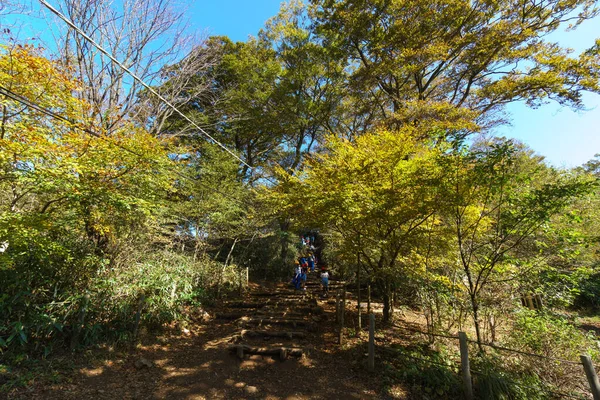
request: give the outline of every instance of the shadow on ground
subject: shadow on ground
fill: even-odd
[[[362,344],[350,345],[343,349],[338,346],[334,320],[335,316],[333,306],[325,304],[325,320],[319,324],[317,331],[310,333],[306,339],[297,341],[297,346],[305,348],[309,354],[299,359],[289,359],[283,362],[268,356],[251,356],[241,360],[227,350],[235,336],[241,332],[237,322],[212,320],[195,324],[187,334],[172,334],[152,343],[147,343],[128,353],[110,360],[100,358],[77,369],[60,384],[35,385],[27,391],[14,392],[9,398],[46,399],[225,399],[259,398],[264,399],[378,399],[388,397],[377,392],[381,386],[377,376],[367,372],[363,366],[366,357],[357,357],[363,350]],[[137,368],[135,364],[141,357],[151,361],[152,366]],[[264,341],[265,345],[277,344],[276,338],[272,341]]]

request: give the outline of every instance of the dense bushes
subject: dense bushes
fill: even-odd
[[[112,261],[97,256],[82,245],[68,249],[60,241],[46,242],[39,240],[22,248],[17,241],[11,243],[10,250],[1,256],[6,262],[0,273],[0,278],[4,284],[0,305],[0,346],[1,350],[14,349],[27,349],[47,353],[57,346],[69,345],[77,327],[81,329],[77,342],[85,345],[107,340],[120,342],[131,339],[134,328],[135,315],[140,305],[141,295],[145,298],[141,315],[141,325],[157,327],[169,322],[186,318],[186,307],[199,305],[209,300],[211,288],[218,282],[217,276],[223,271],[222,265],[207,258],[202,258],[195,261],[189,256],[166,250],[149,249],[127,252]],[[229,266],[224,272],[223,286],[237,287],[235,266]]]

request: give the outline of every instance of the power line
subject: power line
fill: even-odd
[[[62,20],[70,27],[87,40],[102,53],[108,57],[113,62],[128,73],[130,75],[139,83],[156,96],[165,104],[197,129],[208,138],[251,170],[255,169],[249,165],[238,156],[218,141],[199,126],[153,88],[147,84],[128,68],[119,61],[110,53],[97,43],[80,28],[76,25],[68,18],[63,14],[44,0],[40,0],[41,4],[43,5]]]
[[[129,153],[134,155],[143,160],[156,164],[156,160],[147,157],[127,147],[115,142],[109,140],[104,136],[84,127],[64,116],[46,108],[0,85],[0,94],[1,94],[11,99],[36,110],[43,114],[69,124],[87,134],[101,140],[106,141],[115,146]],[[212,190],[233,201],[244,206],[249,205],[238,199],[234,198],[218,189],[207,185],[193,177],[185,174],[179,171],[175,168],[167,164],[166,168],[178,176],[207,189]]]

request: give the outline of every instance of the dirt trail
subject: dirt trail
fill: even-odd
[[[212,319],[194,324],[187,333],[165,337],[158,343],[144,345],[129,353],[108,361],[101,359],[95,363],[80,368],[69,378],[70,382],[36,387],[29,393],[19,393],[15,398],[64,399],[239,399],[243,398],[280,399],[379,399],[378,391],[381,386],[375,377],[367,373],[363,364],[367,360],[362,355],[362,347],[341,348],[337,343],[335,320],[335,303],[319,297],[317,273],[309,275],[307,294],[303,295],[282,284],[268,286],[254,285],[243,298],[225,302],[217,309],[209,310]],[[152,366],[134,365],[142,358],[149,360]],[[270,355],[251,354],[265,351],[274,353]]]

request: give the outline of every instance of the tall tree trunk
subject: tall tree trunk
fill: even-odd
[[[221,295],[221,288],[224,274],[231,258],[232,254],[237,242],[238,242],[238,238],[236,236],[228,254],[225,262],[222,269],[221,270],[218,278],[217,287],[217,296],[215,296],[219,299]]]
[[[478,301],[475,293],[471,293],[470,296],[473,314],[473,320],[476,332],[477,342],[479,350],[483,353],[482,341],[481,334],[479,317],[478,308]]]

